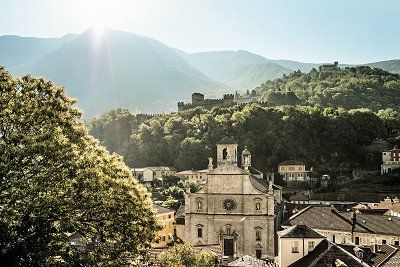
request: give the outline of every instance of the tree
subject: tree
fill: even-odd
[[[6,266],[42,266],[46,265],[91,266],[97,265],[108,266],[126,266],[133,259],[146,259],[147,251],[154,236],[154,231],[158,229],[152,208],[152,204],[147,191],[132,178],[130,171],[118,155],[111,155],[90,136],[80,119],[81,113],[74,105],[76,101],[67,97],[62,88],[54,86],[51,82],[26,76],[19,79],[13,78],[4,68],[0,68],[0,253],[0,262]],[[67,238],[71,234],[77,234],[81,245],[77,246]]]

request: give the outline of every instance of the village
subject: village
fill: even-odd
[[[189,243],[197,252],[206,251],[213,254],[217,263],[222,266],[327,266],[333,260],[337,266],[399,266],[400,262],[400,194],[340,192],[332,193],[294,192],[286,193],[283,187],[274,183],[274,177],[279,176],[288,182],[309,180],[310,168],[302,162],[295,160],[286,160],[277,166],[277,173],[264,174],[252,166],[252,154],[247,148],[239,153],[237,144],[230,137],[226,137],[216,144],[217,148],[216,162],[210,157],[208,167],[202,170],[186,170],[178,172],[175,168],[165,166],[138,168],[132,169],[132,174],[143,183],[162,183],[163,177],[176,176],[182,181],[195,181],[201,185],[196,193],[186,189],[183,203],[175,210],[155,204],[159,219],[163,222],[164,228],[158,232],[156,242],[152,244],[151,257],[155,264],[157,255],[176,243]],[[381,173],[395,172],[400,166],[400,148],[382,152]],[[330,180],[328,175],[323,175],[322,181]]]

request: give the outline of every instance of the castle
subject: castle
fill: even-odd
[[[235,98],[233,94],[225,94],[224,93],[223,98],[217,99],[205,99],[203,94],[199,93],[193,93],[192,95],[192,99],[191,103],[178,102],[178,111],[183,111],[192,109],[198,107],[202,107],[206,109],[211,109],[214,107],[227,107],[231,106],[235,104]]]

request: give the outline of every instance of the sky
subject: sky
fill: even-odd
[[[92,26],[103,26],[108,28],[127,31],[151,37],[168,45],[189,52],[224,50],[246,50],[271,59],[288,59],[306,62],[320,62],[363,63],[400,58],[400,0],[283,0],[269,1],[249,0],[245,1],[233,0],[184,0],[180,1],[158,0],[125,1],[85,0],[0,0],[0,35],[13,35],[43,37],[60,37],[68,33],[81,33]]]

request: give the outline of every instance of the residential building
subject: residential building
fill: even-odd
[[[206,176],[209,170],[207,169],[203,169],[205,170],[187,170],[176,173],[177,176],[184,180],[195,180],[199,182],[200,183],[205,183],[206,179]]]
[[[305,225],[295,225],[286,229],[282,231],[278,232],[278,244],[279,266],[282,267],[286,267],[302,258],[313,250],[325,237],[319,233]]]
[[[386,197],[384,201],[380,202],[377,206],[372,207],[372,209],[382,210],[386,210],[386,211],[385,215],[389,215],[393,216],[400,217],[400,201],[398,197],[394,197],[392,200],[390,197]]]
[[[174,175],[178,172],[177,171],[176,169],[172,167],[162,166],[157,166],[155,167],[134,168],[133,167],[132,172],[132,173],[135,178],[144,182],[152,182],[157,179],[162,179],[162,176],[169,175]]]
[[[250,168],[251,164],[251,156],[244,150],[241,169],[237,162],[238,155],[237,150],[238,145],[229,138],[224,138],[217,145],[217,167],[209,166],[206,182],[201,190],[195,193],[186,193],[185,198],[185,240],[191,244],[197,246],[219,245],[223,256],[233,259],[247,255],[259,258],[274,258],[274,239],[275,203],[273,183],[259,178],[251,173],[256,173],[254,168]]]
[[[278,173],[282,176],[284,180],[289,181],[308,181],[309,177],[308,173],[310,172],[306,170],[306,166],[304,162],[292,160],[288,160],[283,162],[278,165]]]
[[[392,198],[396,198],[400,194],[386,193],[369,193],[347,192],[332,192],[328,193],[313,193],[309,195],[309,202],[304,204],[317,205],[337,205],[364,204],[370,207],[376,206],[383,201],[388,197]]]
[[[155,248],[164,248],[168,246],[168,244],[172,243],[174,239],[174,222],[175,220],[174,215],[174,211],[165,207],[160,206],[158,205],[154,205],[153,207],[156,211],[156,217],[162,226],[162,229],[156,233],[156,237],[155,242],[152,243],[152,247]]]
[[[367,214],[352,212],[339,212],[336,208],[328,206],[309,206],[290,217],[281,227],[288,227],[301,224],[306,225],[323,235],[330,241],[337,244],[351,243],[357,245],[365,245],[384,244],[400,246],[400,220],[398,217],[378,214]]]
[[[323,267],[327,266],[340,267],[368,267],[373,266],[368,264],[362,259],[358,258],[338,245],[324,238],[312,251],[297,261],[289,265],[289,267]]]
[[[382,152],[382,160],[383,162],[381,166],[381,174],[391,173],[395,170],[400,168],[400,149],[399,149],[396,148],[391,150]]]
[[[304,193],[297,192],[295,195],[290,196],[289,201],[294,204],[308,204],[309,202],[309,197],[305,195],[304,194]]]

